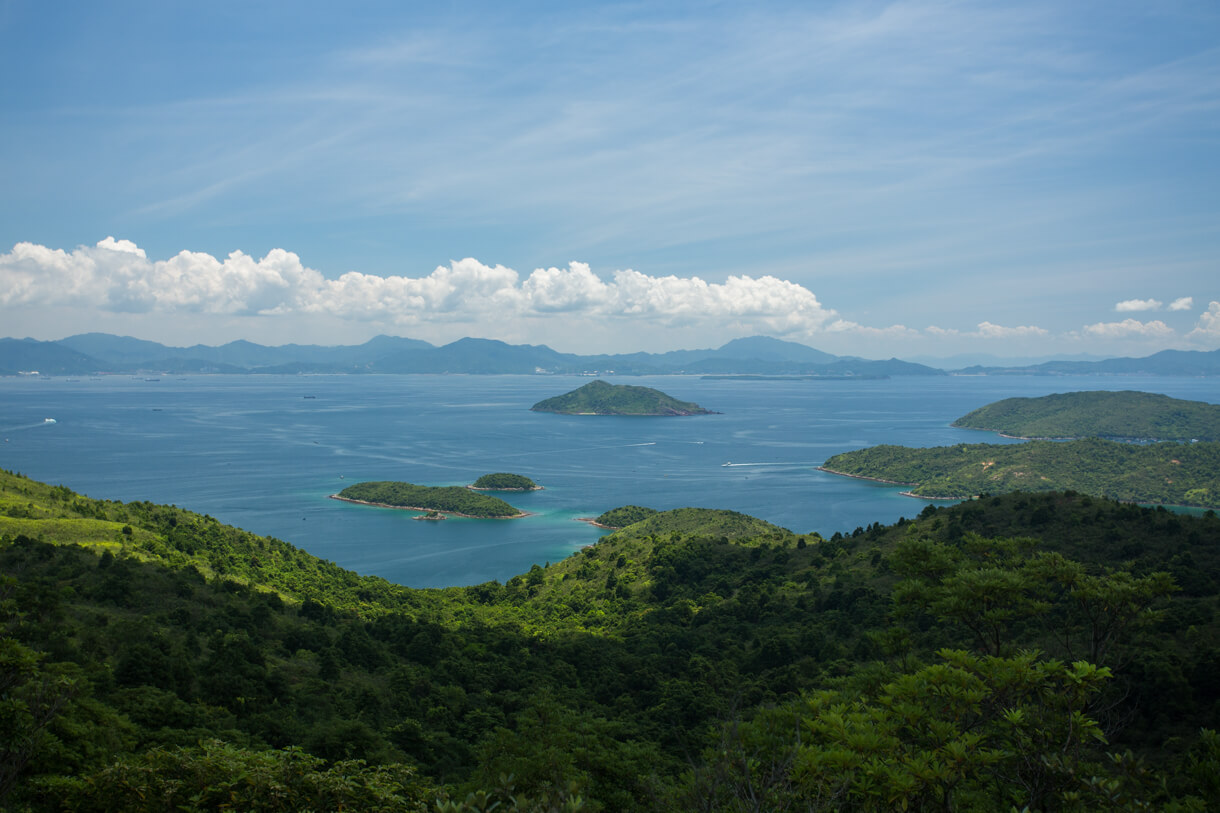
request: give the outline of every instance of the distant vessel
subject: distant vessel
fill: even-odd
[[[43,423],[52,424],[56,423],[56,420],[53,418],[45,418]]]
[[[728,467],[734,465],[730,462],[726,462],[722,464],[722,467]]]

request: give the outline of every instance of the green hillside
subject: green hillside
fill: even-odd
[[[1220,507],[1220,443],[1135,445],[1096,439],[1063,442],[1037,441],[1014,445],[966,444],[945,447],[919,448],[885,445],[835,455],[824,462],[823,471],[880,480],[909,486],[912,494],[929,498],[960,499],[984,493],[1069,490],[1126,501],[1172,505]]]
[[[530,408],[534,411],[578,415],[682,416],[713,414],[710,410],[705,409],[694,403],[681,401],[653,388],[627,385],[615,385],[596,380],[568,393],[538,402]]]
[[[178,508],[91,499],[0,471],[0,809],[37,811],[286,810],[436,811],[909,810],[1210,810],[1220,805],[1220,686],[1220,518],[1184,516],[1072,494],[1012,494],[923,512],[917,519],[822,537],[795,534],[735,512],[688,509],[658,514],[559,562],[498,583],[442,590],[414,590],[351,574],[289,546]]]
[[[1011,398],[992,403],[971,412],[954,422],[953,426],[994,431],[1010,436],[1028,438],[1075,438],[1098,437],[1123,440],[1183,441],[1220,441],[1220,405],[1177,399],[1163,395],[1132,391],[1111,392],[1100,391],[1057,394],[1033,398]]]
[[[368,481],[349,486],[334,496],[339,499],[375,505],[442,512],[477,518],[511,518],[524,516],[523,512],[500,499],[459,486],[433,487],[397,481]]]

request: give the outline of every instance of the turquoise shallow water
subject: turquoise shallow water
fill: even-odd
[[[543,376],[199,376],[150,380],[116,376],[97,379],[0,379],[0,466],[97,497],[176,504],[261,534],[276,536],[350,569],[413,586],[445,586],[506,579],[540,562],[555,561],[596,540],[602,531],[574,519],[631,502],[663,509],[692,505],[740,510],[799,532],[831,533],[917,514],[927,503],[901,496],[898,488],[824,474],[814,467],[838,452],[884,443],[928,446],[962,442],[1006,442],[990,434],[950,428],[956,416],[1000,398],[1090,389],[1135,389],[1212,402],[1220,401],[1220,380],[1149,377],[980,377],[898,378],[875,381],[715,381],[673,376],[607,380],[655,387],[723,414],[685,418],[581,417],[531,413],[531,404],[586,383],[584,378]],[[326,499],[352,481],[393,479],[433,485],[464,484],[495,470],[523,473],[546,487],[544,491],[503,496],[535,516],[509,521],[451,519],[437,523],[412,521],[410,512],[362,507]]]

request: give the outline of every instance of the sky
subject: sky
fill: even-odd
[[[49,340],[95,330],[182,345],[228,342],[351,344],[385,333],[438,343],[471,335],[583,353],[714,347],[739,336],[770,335],[837,353],[877,358],[973,354],[1143,356],[1165,349],[1220,349],[1220,6],[1215,0],[999,2],[432,2],[0,2],[0,335]]]

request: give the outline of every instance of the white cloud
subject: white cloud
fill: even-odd
[[[1182,297],[1177,299],[1176,299],[1168,306],[1168,310],[1173,311],[1181,311],[1190,310],[1193,306],[1193,297]]]
[[[1048,331],[1040,327],[1030,325],[1022,326],[1006,327],[985,321],[978,324],[978,329],[976,333],[972,334],[981,338],[996,339],[1022,338],[1048,335]]]
[[[1191,339],[1202,340],[1210,342],[1220,341],[1220,301],[1213,301],[1209,303],[1208,310],[1201,314],[1196,327],[1186,336]]]
[[[275,248],[259,261],[237,250],[221,260],[205,253],[182,252],[166,261],[152,261],[134,243],[109,237],[92,247],[80,247],[70,253],[29,243],[18,243],[10,254],[0,255],[0,306],[54,306],[91,307],[113,312],[203,313],[245,315],[317,314],[402,325],[424,322],[493,322],[516,317],[568,313],[613,320],[645,318],[659,325],[715,324],[776,334],[805,334],[832,329],[872,330],[842,321],[834,310],[824,307],[812,292],[798,284],[771,276],[729,276],[724,283],[710,283],[698,277],[654,277],[629,269],[615,272],[611,282],[602,281],[585,263],[573,262],[565,268],[539,268],[522,281],[517,270],[468,258],[436,268],[425,277],[379,276],[352,271],[332,280],[303,265],[295,253]],[[879,330],[900,334],[908,329],[896,326]]]
[[[1120,322],[1098,323],[1083,327],[1084,332],[1092,336],[1107,338],[1145,337],[1160,338],[1172,336],[1175,332],[1163,322],[1159,320],[1141,322],[1131,317]]]
[[[1155,299],[1147,299],[1145,300],[1134,299],[1118,302],[1115,306],[1115,312],[1134,312],[1158,310],[1162,307],[1162,302]]]

